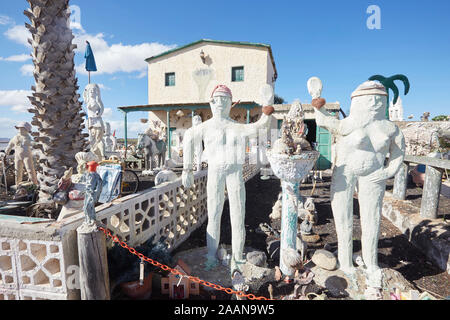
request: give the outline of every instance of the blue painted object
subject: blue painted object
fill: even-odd
[[[87,40],[87,45],[85,53],[86,65],[85,64],[86,71],[97,71],[97,69],[94,55],[91,47],[89,42]]]

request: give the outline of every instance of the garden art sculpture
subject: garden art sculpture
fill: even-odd
[[[387,90],[383,84],[375,81],[367,81],[361,84],[351,95],[351,106],[349,116],[341,120],[329,115],[323,106],[326,102],[321,96],[322,84],[319,78],[313,78],[308,81],[308,88],[312,98],[317,125],[328,130],[337,137],[336,146],[336,162],[333,170],[331,188],[331,203],[338,240],[338,259],[340,269],[346,273],[348,277],[354,281],[355,271],[352,260],[353,196],[356,186],[358,186],[358,199],[360,207],[362,254],[363,261],[366,266],[368,288],[380,288],[382,275],[378,265],[377,252],[382,203],[387,179],[394,176],[403,162],[405,149],[405,141],[400,129],[392,122],[386,119],[387,109]],[[390,159],[384,164],[388,153]]]
[[[267,128],[270,124],[274,107],[266,106],[262,107],[263,114],[258,122],[250,124],[240,124],[230,118],[230,111],[232,107],[232,94],[230,89],[224,85],[217,85],[211,94],[210,105],[212,112],[212,118],[196,126],[190,128],[186,131],[183,141],[183,164],[182,183],[187,189],[194,184],[193,163],[195,146],[203,141],[205,146],[204,152],[208,160],[207,201],[208,214],[207,235],[207,269],[213,268],[218,265],[217,253],[220,237],[220,225],[225,197],[225,186],[227,187],[230,210],[230,214],[232,230],[232,243],[231,276],[234,270],[240,270],[240,265],[244,263],[243,254],[245,239],[245,187],[243,177],[243,165],[245,161],[245,139],[251,136],[256,136],[259,129]]]

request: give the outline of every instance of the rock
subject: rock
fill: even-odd
[[[357,254],[353,254],[353,261],[357,266],[361,266],[361,267],[365,266],[364,262],[361,256]]]
[[[280,254],[280,240],[271,240],[267,245],[267,251],[269,255],[270,259],[275,260],[279,260]]]
[[[261,267],[265,267],[266,265],[267,258],[265,253],[261,251],[254,251],[247,253],[246,257],[247,261],[248,262],[256,266]]]
[[[320,241],[320,236],[316,234],[311,234],[313,235],[302,235],[302,239],[307,242],[310,243],[315,243],[319,241]]]
[[[312,257],[312,262],[321,268],[326,270],[330,270],[331,271],[336,269],[337,265],[337,260],[335,256],[331,252],[321,249],[315,251]]]

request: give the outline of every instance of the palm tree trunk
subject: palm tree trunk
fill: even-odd
[[[32,57],[35,69],[34,70],[35,86],[32,86],[32,94],[29,98],[33,107],[27,111],[34,113],[32,124],[37,127],[38,132],[33,133],[36,149],[39,149],[39,161],[41,169],[38,173],[38,178],[40,190],[38,203],[52,202],[52,195],[57,186],[59,180],[68,168],[76,166],[75,154],[87,147],[87,134],[82,133],[84,126],[84,115],[79,98],[77,80],[75,76],[74,59],[76,45],[71,43],[74,37],[69,26],[70,13],[69,8],[69,0],[27,0],[31,7],[23,13],[30,19],[31,24],[25,24],[33,37],[28,40],[32,47]]]

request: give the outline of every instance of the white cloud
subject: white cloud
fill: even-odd
[[[111,118],[113,114],[113,112],[112,108],[105,108],[102,116],[104,118],[107,120]]]
[[[17,43],[21,44],[25,46],[30,47],[30,45],[28,42],[28,38],[31,38],[31,34],[27,28],[25,26],[21,25],[17,25],[7,30],[4,34],[7,38]]]
[[[75,35],[74,43],[78,44],[76,51],[80,53],[84,53],[86,46],[86,41],[90,42],[96,60],[97,70],[97,74],[113,74],[119,72],[131,73],[135,72],[139,72],[138,77],[145,77],[145,73],[147,68],[146,58],[165,52],[176,47],[176,45],[166,45],[155,42],[151,43],[143,43],[135,45],[125,45],[121,43],[109,45],[105,39],[103,32],[96,35],[92,35],[85,33]],[[77,65],[77,73],[87,74],[83,64]]]
[[[28,60],[31,59],[31,55],[27,54],[21,54],[19,55],[13,55],[9,57],[5,57],[7,58],[0,57],[0,61],[18,62],[23,62]]]
[[[10,107],[12,111],[23,113],[27,113],[28,108],[32,107],[32,106],[27,96],[31,96],[32,92],[27,90],[8,90],[4,91],[0,90],[0,107]]]
[[[15,21],[11,18],[5,15],[0,15],[0,25],[4,25],[13,24],[14,22]]]
[[[106,90],[107,91],[112,89],[103,84],[99,83],[98,85],[101,90]]]
[[[18,124],[20,121],[13,119],[9,118],[0,117],[0,138],[12,138],[15,134],[16,136],[17,131],[14,126]],[[31,115],[26,119],[22,119],[21,121],[26,121],[30,122],[31,120]]]
[[[34,65],[32,64],[25,64],[27,65],[23,65],[20,69],[20,73],[21,72],[23,76],[32,76],[33,74],[34,69]]]

